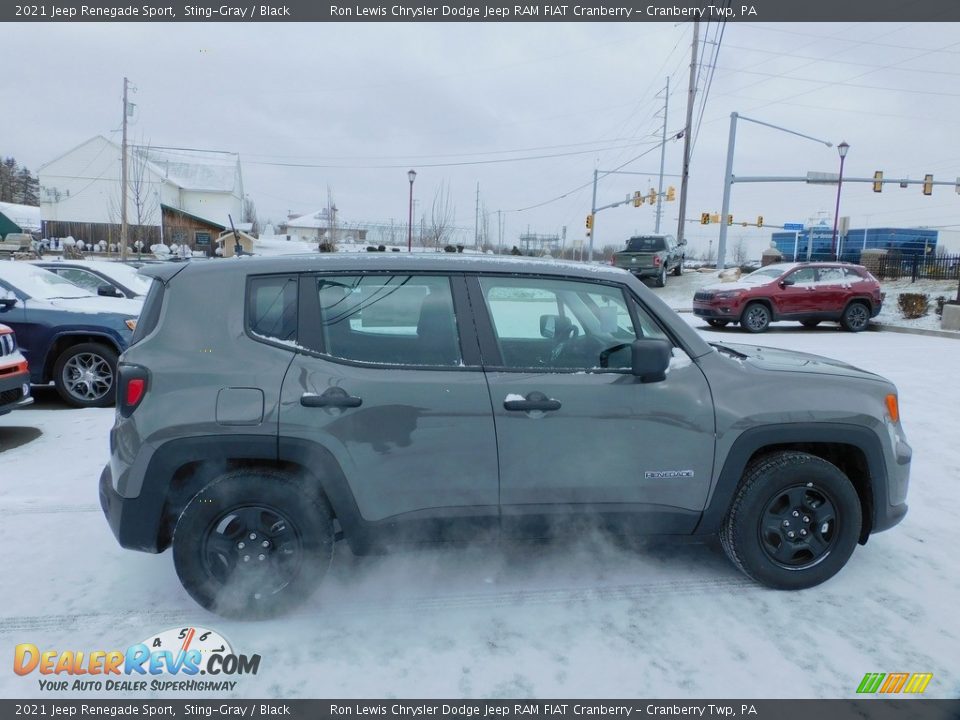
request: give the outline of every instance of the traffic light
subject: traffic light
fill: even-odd
[[[877,193],[882,192],[883,171],[875,171],[874,176],[873,191]]]
[[[588,230],[590,230],[593,228],[594,218],[594,214],[587,214],[585,225]]]
[[[731,214],[730,213],[727,217],[727,222],[728,226],[732,225],[733,223],[733,215]]]
[[[710,224],[710,214],[706,212],[702,212],[704,213],[701,213],[701,217],[700,221],[702,225],[706,225]]]
[[[650,204],[653,205],[657,203],[657,193],[654,188],[650,188],[648,196]]]
[[[756,224],[758,228],[762,228],[764,220],[762,215],[757,216],[757,222]]]
[[[923,194],[927,196],[932,195],[933,183],[933,174],[926,174],[924,178],[923,189]]]
[[[639,191],[635,191],[633,198],[633,203],[634,207],[639,207],[643,204],[644,200],[643,194]]]
[[[666,201],[675,201],[676,197],[676,192],[674,186],[669,186],[667,190],[666,197]]]

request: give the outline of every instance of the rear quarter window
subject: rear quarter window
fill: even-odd
[[[297,337],[297,328],[298,314],[297,307],[298,285],[296,275],[254,277],[249,280],[247,294],[247,325],[253,335],[283,341],[295,341]]]

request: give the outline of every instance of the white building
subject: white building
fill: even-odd
[[[151,243],[163,239],[169,243],[176,236],[176,241],[211,248],[218,232],[229,226],[228,215],[238,224],[241,218],[244,194],[240,161],[237,153],[192,150],[175,148],[130,146],[128,157],[127,218],[129,226],[142,226],[138,233]],[[49,237],[73,236],[88,241],[117,240],[120,221],[121,146],[102,136],[96,136],[42,166],[39,170],[41,216],[44,234]],[[130,231],[132,239],[139,231]]]

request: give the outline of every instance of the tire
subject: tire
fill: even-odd
[[[115,401],[118,354],[111,347],[98,343],[81,343],[70,347],[59,355],[54,365],[53,379],[57,392],[66,403],[74,407],[83,408],[112,406]]]
[[[740,327],[750,333],[761,333],[767,330],[771,321],[771,314],[769,308],[762,303],[756,302],[752,302],[747,305],[742,314],[740,320]]]
[[[801,320],[801,325],[806,328],[815,328],[820,324],[821,320]]]
[[[829,579],[847,563],[858,542],[862,521],[860,500],[852,483],[836,466],[818,457],[798,451],[785,451],[766,456],[751,464],[746,471],[721,529],[720,537],[725,553],[740,570],[756,581],[773,588],[794,590],[812,587]]]
[[[175,569],[183,587],[195,601],[208,610],[230,618],[258,619],[280,615],[307,599],[323,578],[332,560],[334,533],[331,510],[323,497],[313,496],[284,472],[265,470],[235,470],[220,477],[192,498],[178,519],[173,538],[173,550]]]
[[[673,271],[673,275],[679,278],[682,274],[682,266],[683,264],[681,260],[674,269]]]
[[[718,328],[722,328],[726,326],[730,321],[719,319],[714,318],[710,318],[706,321],[711,327]]]
[[[655,278],[655,286],[660,288],[665,287],[667,279],[667,269],[665,263],[661,268],[659,275]]]
[[[841,326],[846,330],[852,332],[859,332],[867,328],[869,324],[871,312],[869,307],[865,303],[858,301],[853,301],[847,305],[841,317]]]

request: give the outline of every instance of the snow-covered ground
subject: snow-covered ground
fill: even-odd
[[[423,550],[359,559],[340,545],[328,581],[306,605],[289,617],[258,623],[227,621],[199,609],[178,585],[170,553],[154,556],[119,549],[104,520],[97,501],[97,478],[108,453],[107,436],[112,410],[68,410],[46,389],[35,406],[0,417],[0,544],[5,550],[0,583],[0,655],[10,660],[15,644],[27,642],[46,648],[85,650],[123,648],[163,629],[197,624],[221,631],[237,651],[262,655],[260,674],[242,679],[232,694],[241,697],[785,697],[851,697],[865,672],[933,672],[926,696],[960,696],[956,610],[960,603],[960,568],[956,555],[960,509],[959,385],[955,377],[960,343],[952,339],[878,332],[850,334],[823,327],[809,332],[795,324],[776,327],[762,337],[708,328],[691,315],[683,316],[709,339],[749,342],[825,354],[886,375],[899,385],[904,426],[914,450],[909,514],[900,525],[857,548],[847,568],[823,586],[802,592],[777,592],[757,586],[738,573],[714,545],[664,541],[628,548],[591,535],[566,542]],[[36,676],[18,677],[8,667],[0,676],[0,698],[41,696]]]

